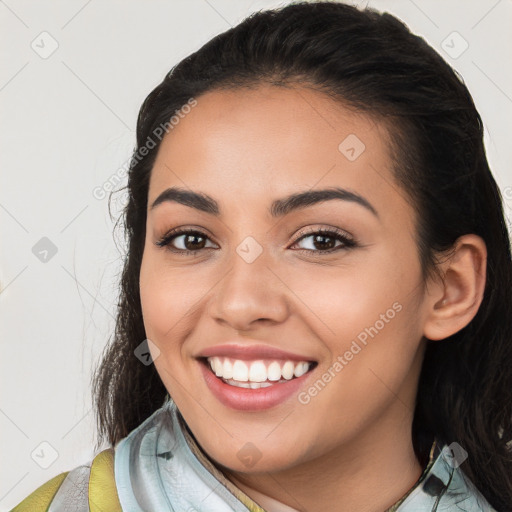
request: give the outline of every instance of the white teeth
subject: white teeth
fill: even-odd
[[[267,373],[265,365],[262,361],[256,361],[251,363],[249,371],[249,381],[256,383],[263,382],[267,380]]]
[[[233,365],[233,379],[239,381],[247,382],[249,379],[249,370],[247,366],[244,362],[240,360],[236,360]]]
[[[240,382],[232,379],[228,379],[226,383],[233,386],[246,388],[255,389],[272,386],[272,384],[268,382],[263,382],[259,383],[255,382]]]
[[[293,378],[294,370],[294,365],[291,361],[287,361],[283,366],[282,370],[282,375],[285,379],[289,380]]]
[[[271,363],[270,364],[268,368],[267,373],[268,380],[272,381],[276,381],[280,380],[281,376],[281,368],[278,362],[276,361],[275,361]]]
[[[272,384],[267,382],[262,382],[260,383],[256,382],[252,382],[250,383],[251,389],[257,389],[259,388],[272,386]]]
[[[220,359],[218,358],[214,358],[213,361],[213,366],[212,368],[216,376],[221,376],[223,373],[223,365]]]
[[[227,359],[225,359],[223,364],[223,368],[222,372],[223,378],[228,379],[232,379],[233,377],[233,364]]]
[[[307,372],[309,368],[309,364],[304,362],[302,363],[300,363],[295,366],[294,373],[295,377],[299,377],[301,376]]]
[[[209,357],[208,361],[212,370],[216,376],[241,387],[245,387],[255,389],[272,385],[269,381],[274,382],[290,380],[295,377],[299,377],[305,374],[309,369],[310,363],[305,361],[295,362],[290,360],[280,364],[278,361],[273,361],[267,366],[263,360],[256,360],[251,362],[226,358],[216,357]]]

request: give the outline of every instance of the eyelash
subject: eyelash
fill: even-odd
[[[358,246],[357,241],[349,236],[344,232],[335,228],[322,228],[318,229],[313,229],[306,232],[302,232],[292,245],[296,244],[305,238],[317,234],[326,235],[341,241],[344,245],[325,250],[297,249],[301,252],[313,253],[316,257],[318,255],[314,253],[327,254],[331,254],[341,249],[350,249]],[[178,229],[167,232],[161,239],[156,242],[157,247],[164,247],[168,246],[167,250],[180,255],[194,255],[203,249],[192,250],[173,248],[169,245],[174,238],[183,235],[198,235],[205,238],[210,238],[204,233],[195,229]]]

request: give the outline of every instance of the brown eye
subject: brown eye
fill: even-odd
[[[205,248],[206,241],[210,239],[203,233],[196,230],[180,230],[176,231],[172,231],[166,235],[156,243],[157,246],[162,247],[168,247],[168,250],[178,253],[189,254],[199,251]]]
[[[310,247],[303,249],[299,249],[299,250],[316,253],[330,253],[342,249],[346,249],[354,247],[357,245],[355,241],[343,232],[331,229],[318,229],[302,235],[294,244],[295,245],[303,240],[312,239],[307,245]],[[337,245],[335,244],[341,242]]]
[[[308,248],[297,249],[311,254],[323,254],[335,252],[342,249],[348,249],[357,246],[356,242],[344,232],[332,229],[316,229],[302,235],[293,245],[296,245],[303,240],[312,239]],[[189,229],[173,230],[162,237],[156,244],[158,247],[167,247],[168,250],[174,253],[186,255],[196,254],[202,250],[212,248],[206,245],[210,240],[208,236],[201,231]]]

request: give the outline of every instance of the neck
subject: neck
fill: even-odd
[[[384,418],[378,418],[366,432],[361,432],[354,438],[326,454],[288,469],[275,472],[254,474],[234,472],[223,468],[224,475],[257,503],[266,508],[275,504],[275,500],[299,511],[318,512],[328,510],[349,510],[353,512],[384,512],[404,496],[418,480],[423,470],[414,453],[411,436],[412,415],[407,410],[408,422],[403,416],[404,405],[397,400],[393,406],[402,410],[402,423],[396,424],[396,410],[387,418],[393,418],[392,425]],[[266,497],[271,498],[265,504]]]

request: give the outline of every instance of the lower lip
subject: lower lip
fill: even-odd
[[[276,383],[271,386],[255,389],[236,387],[225,383],[212,372],[203,362],[198,361],[200,367],[207,385],[212,392],[222,404],[233,409],[248,411],[255,411],[267,409],[275,406],[283,402],[298,391],[312,372],[310,371],[299,377],[293,378],[286,382]]]

